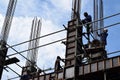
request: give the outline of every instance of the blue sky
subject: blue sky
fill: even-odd
[[[62,1],[56,0],[18,0],[13,20],[11,27],[10,34],[9,33],[8,43],[9,45],[13,45],[24,41],[29,40],[30,32],[32,21],[32,20],[36,15],[38,18],[42,18],[42,28],[41,35],[43,35],[59,30],[64,29],[62,25],[64,24],[67,25],[67,23],[70,19],[71,15],[71,6],[72,0],[60,0]],[[59,55],[62,57],[64,57],[65,53],[65,46],[59,42],[59,43],[54,44],[41,48],[39,48],[38,61],[37,65],[41,68],[44,69],[55,66],[54,65],[54,62],[57,55]],[[107,48],[108,53],[113,51],[120,50],[120,42],[119,44],[120,39],[119,35],[120,25],[118,25],[108,28],[109,32],[108,30],[109,35],[108,38],[108,44],[106,50]],[[109,16],[113,14],[118,13],[120,12],[120,4],[119,6],[120,0],[103,0],[104,2],[104,17]],[[66,37],[66,31],[61,33],[44,38],[40,40],[40,45],[51,42],[52,41],[58,40]],[[4,19],[4,18],[9,0],[0,0],[0,32]],[[83,16],[82,14],[86,11],[93,16],[92,13],[93,5],[92,0],[83,0],[82,3],[81,19]],[[120,22],[120,15],[106,20],[105,21],[105,26],[116,23],[116,22]],[[9,70],[9,73],[5,71],[4,71],[2,80],[7,80],[7,77],[10,78],[17,76],[16,74]],[[22,51],[27,49],[27,44],[29,43],[27,43],[16,47],[13,47],[18,51]],[[21,74],[21,69],[14,64],[9,66],[15,70],[20,74]],[[17,57],[21,60],[20,65],[23,66],[25,65],[25,59],[22,57],[18,55],[14,55]],[[13,50],[9,49],[8,55],[9,54],[15,53]],[[24,56],[26,56],[26,52],[22,54],[24,54]],[[49,64],[48,62],[49,60]],[[15,80],[17,80],[16,78]]]

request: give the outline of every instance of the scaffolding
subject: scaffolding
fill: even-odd
[[[22,74],[21,76],[9,79],[10,80],[21,77],[23,77],[24,74],[28,74],[27,70],[29,70],[29,66],[33,65],[36,66],[36,62],[37,56],[36,58],[38,48],[42,47],[55,43],[65,40],[67,40],[66,43],[66,47],[65,62],[64,69],[59,71],[55,72],[40,74],[41,72],[45,72],[45,71],[54,69],[54,68],[38,71],[33,71],[33,73],[29,72],[31,76],[30,77],[30,78],[26,80],[119,80],[120,78],[120,74],[118,70],[120,69],[120,64],[119,59],[120,61],[120,56],[113,57],[109,58],[107,58],[107,51],[100,45],[99,40],[97,42],[92,41],[92,43],[88,44],[84,44],[83,42],[83,38],[81,38],[85,35],[82,31],[83,26],[81,23],[80,16],[81,4],[81,0],[73,0],[72,12],[72,16],[70,22],[69,20],[67,28],[39,37],[41,36],[37,36],[36,38],[35,34],[37,34],[37,30],[39,31],[40,29],[33,28],[33,26],[32,27],[31,32],[31,36],[29,41],[27,41],[17,44],[10,46],[7,47],[10,48],[11,48],[17,52],[15,53],[7,56],[10,56],[23,53],[24,52],[28,51],[28,55],[26,65],[27,66],[23,67]],[[93,23],[95,28],[94,28],[93,32],[97,33],[100,29],[100,32],[101,34],[104,28],[108,28],[115,25],[119,25],[120,23],[120,22],[104,27],[104,23],[103,20],[114,16],[120,15],[120,13],[115,14],[107,17],[103,18],[103,4],[102,0],[99,0],[100,2],[97,0],[94,0],[94,10],[95,12],[94,17],[94,21],[89,23]],[[67,30],[67,38],[57,40],[53,42],[38,46],[38,43],[37,45],[39,39],[47,36],[61,32]],[[12,47],[17,46],[26,43],[30,41],[29,45],[30,45],[28,49],[20,52],[17,51]],[[40,23],[34,23],[38,21],[37,20],[36,17],[33,21],[33,25],[39,25],[38,24]],[[100,3],[99,6],[100,13],[98,14],[98,3]],[[115,53],[120,52],[119,50],[108,54],[112,54]],[[96,34],[94,34],[95,39],[97,39]],[[97,23],[100,22],[99,24]],[[17,74],[16,71],[15,73]],[[97,16],[99,15],[99,17]],[[100,24],[100,28],[99,26]],[[89,46],[91,47],[88,47]]]

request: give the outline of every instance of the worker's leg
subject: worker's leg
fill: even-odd
[[[87,28],[87,30],[88,42],[90,42],[90,29],[88,24],[86,28]]]

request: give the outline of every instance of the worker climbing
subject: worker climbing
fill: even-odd
[[[62,66],[60,65],[60,61],[64,62],[64,59],[61,59],[60,56],[57,56],[57,58],[55,62],[55,71],[58,71],[62,69]]]
[[[89,22],[92,22],[92,18],[90,14],[89,16],[87,12],[84,12],[84,17],[86,18],[82,20],[82,24],[84,25],[86,29],[88,42],[90,42],[90,29],[92,32],[92,24]]]

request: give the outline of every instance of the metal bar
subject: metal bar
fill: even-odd
[[[100,4],[99,8],[100,6],[99,13],[100,11],[99,16],[100,19],[103,18],[103,0],[98,0],[100,1],[99,4],[100,2],[99,6]],[[104,21],[102,19],[100,22],[100,28],[102,28],[104,27]],[[103,29],[101,29],[100,31],[100,35],[103,31]]]
[[[41,38],[54,34],[64,31],[66,30],[64,29],[60,30],[59,30],[55,32],[45,35],[44,35],[40,37],[38,37],[34,39],[22,42],[11,46],[12,47],[14,47],[28,42],[31,41]],[[96,22],[102,20],[110,18],[114,16],[120,15],[120,13],[115,14],[110,16],[108,16],[104,18],[99,19],[95,21],[91,22],[89,22],[89,24],[92,23],[91,24]],[[79,25],[77,26],[81,26],[83,25]],[[86,24],[88,24],[87,22]],[[9,46],[8,48],[10,48]],[[103,29],[103,28],[102,27],[102,29]]]
[[[10,29],[11,24],[15,10],[16,5],[17,1],[18,0],[10,0],[8,6],[7,11],[4,22],[1,33],[2,37],[1,39],[5,41],[6,43],[7,41],[7,40]]]
[[[20,53],[18,51],[11,47],[11,49],[12,49],[24,58],[33,64],[32,62]],[[39,69],[40,69],[36,64],[35,66]],[[8,44],[7,45],[10,47]]]
[[[18,76],[17,77],[11,78],[7,79],[9,80],[12,80],[17,78],[21,78]]]
[[[112,52],[111,52],[106,55],[110,55],[115,53],[119,53],[120,51],[120,50]]]
[[[55,43],[65,40],[66,40],[66,38],[62,38],[64,39],[57,40],[53,42],[48,43],[37,47],[29,49],[22,51],[12,54],[11,54],[7,56],[11,56],[22,53],[33,49],[42,47]],[[9,47],[10,47],[10,46],[9,45]],[[11,46],[11,48],[12,48],[12,47]]]
[[[49,33],[51,34],[44,35],[40,37],[37,37],[37,38],[26,41],[13,45],[10,47],[14,47],[28,42],[41,38],[54,34],[64,31],[65,31],[67,30],[63,29],[55,32]],[[9,46],[8,48],[10,48]]]
[[[104,73],[104,80],[107,80],[107,78],[106,75],[107,77],[105,70]]]
[[[37,47],[33,48],[27,50],[21,51],[18,53],[16,53],[8,55],[8,56],[12,56],[17,54],[25,52],[33,49],[42,47],[55,43],[65,40],[66,38],[58,40],[57,40],[53,42],[42,45]],[[105,28],[106,28],[120,24],[120,22],[114,24],[104,27]],[[104,28],[101,28],[97,30],[103,29]],[[95,31],[95,30],[94,29],[94,31]],[[10,46],[9,45],[9,47],[10,47]],[[12,48],[12,47],[11,46],[11,48]]]
[[[11,68],[9,66],[5,66],[8,68],[19,76],[21,75],[19,74]]]

